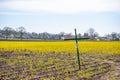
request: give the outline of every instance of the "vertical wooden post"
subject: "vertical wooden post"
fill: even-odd
[[[75,30],[75,34],[76,46],[77,55],[78,61],[79,69],[80,71],[80,58],[78,45],[77,35],[76,28]]]

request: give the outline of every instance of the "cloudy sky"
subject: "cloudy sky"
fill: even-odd
[[[86,32],[89,28],[93,28],[101,35],[113,32],[119,32],[120,34],[120,0],[0,0],[0,28],[7,26],[14,28],[14,29],[20,26],[24,26],[28,32],[35,32],[39,33],[44,32],[57,33],[61,32],[72,33],[74,32],[74,28],[77,28],[77,31],[80,33]]]

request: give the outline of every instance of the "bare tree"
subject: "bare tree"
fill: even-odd
[[[99,33],[95,32],[94,33],[94,37],[98,37],[99,35]]]
[[[91,27],[88,31],[88,34],[90,37],[94,35],[95,30],[92,28]]]
[[[4,27],[3,30],[3,34],[4,34],[6,39],[8,39],[8,38],[11,34],[13,29],[9,27]]]
[[[94,39],[94,35],[95,31],[93,28],[89,28],[91,29],[88,29],[88,33],[89,37],[93,40]]]
[[[120,33],[118,33],[118,37],[120,41]]]
[[[39,37],[39,35],[37,33],[33,32],[32,33],[32,38],[34,39],[38,39]]]
[[[62,38],[65,34],[65,32],[60,32],[59,34]]]
[[[26,31],[26,29],[25,28],[21,26],[22,27],[18,27],[18,30],[17,28],[19,35],[20,33],[20,38],[22,41],[23,37],[23,36]]]
[[[1,28],[0,31],[0,37],[2,37],[3,30]]]
[[[116,32],[112,32],[111,37],[112,35],[112,40],[116,40],[117,38],[117,33]]]

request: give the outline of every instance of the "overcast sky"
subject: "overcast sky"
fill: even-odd
[[[28,32],[35,32],[40,33],[42,32],[57,33],[61,32],[72,33],[74,32],[74,28],[77,28],[77,31],[80,33],[86,32],[89,28],[93,28],[101,35],[113,32],[119,32],[120,34],[120,0],[0,0],[0,28],[7,26],[14,28],[14,29],[20,26],[24,26]]]

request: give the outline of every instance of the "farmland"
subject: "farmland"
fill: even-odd
[[[80,41],[79,44],[80,57],[81,65],[81,70],[78,69],[77,56],[76,52],[75,43],[74,41],[67,41],[47,42],[21,42],[16,41],[12,42],[8,41],[1,41],[0,44],[0,79],[4,80],[8,79],[9,80],[23,79],[30,80],[42,80],[46,79],[55,80],[84,80],[88,79],[95,80],[119,80],[120,78],[120,42],[104,42]]]

